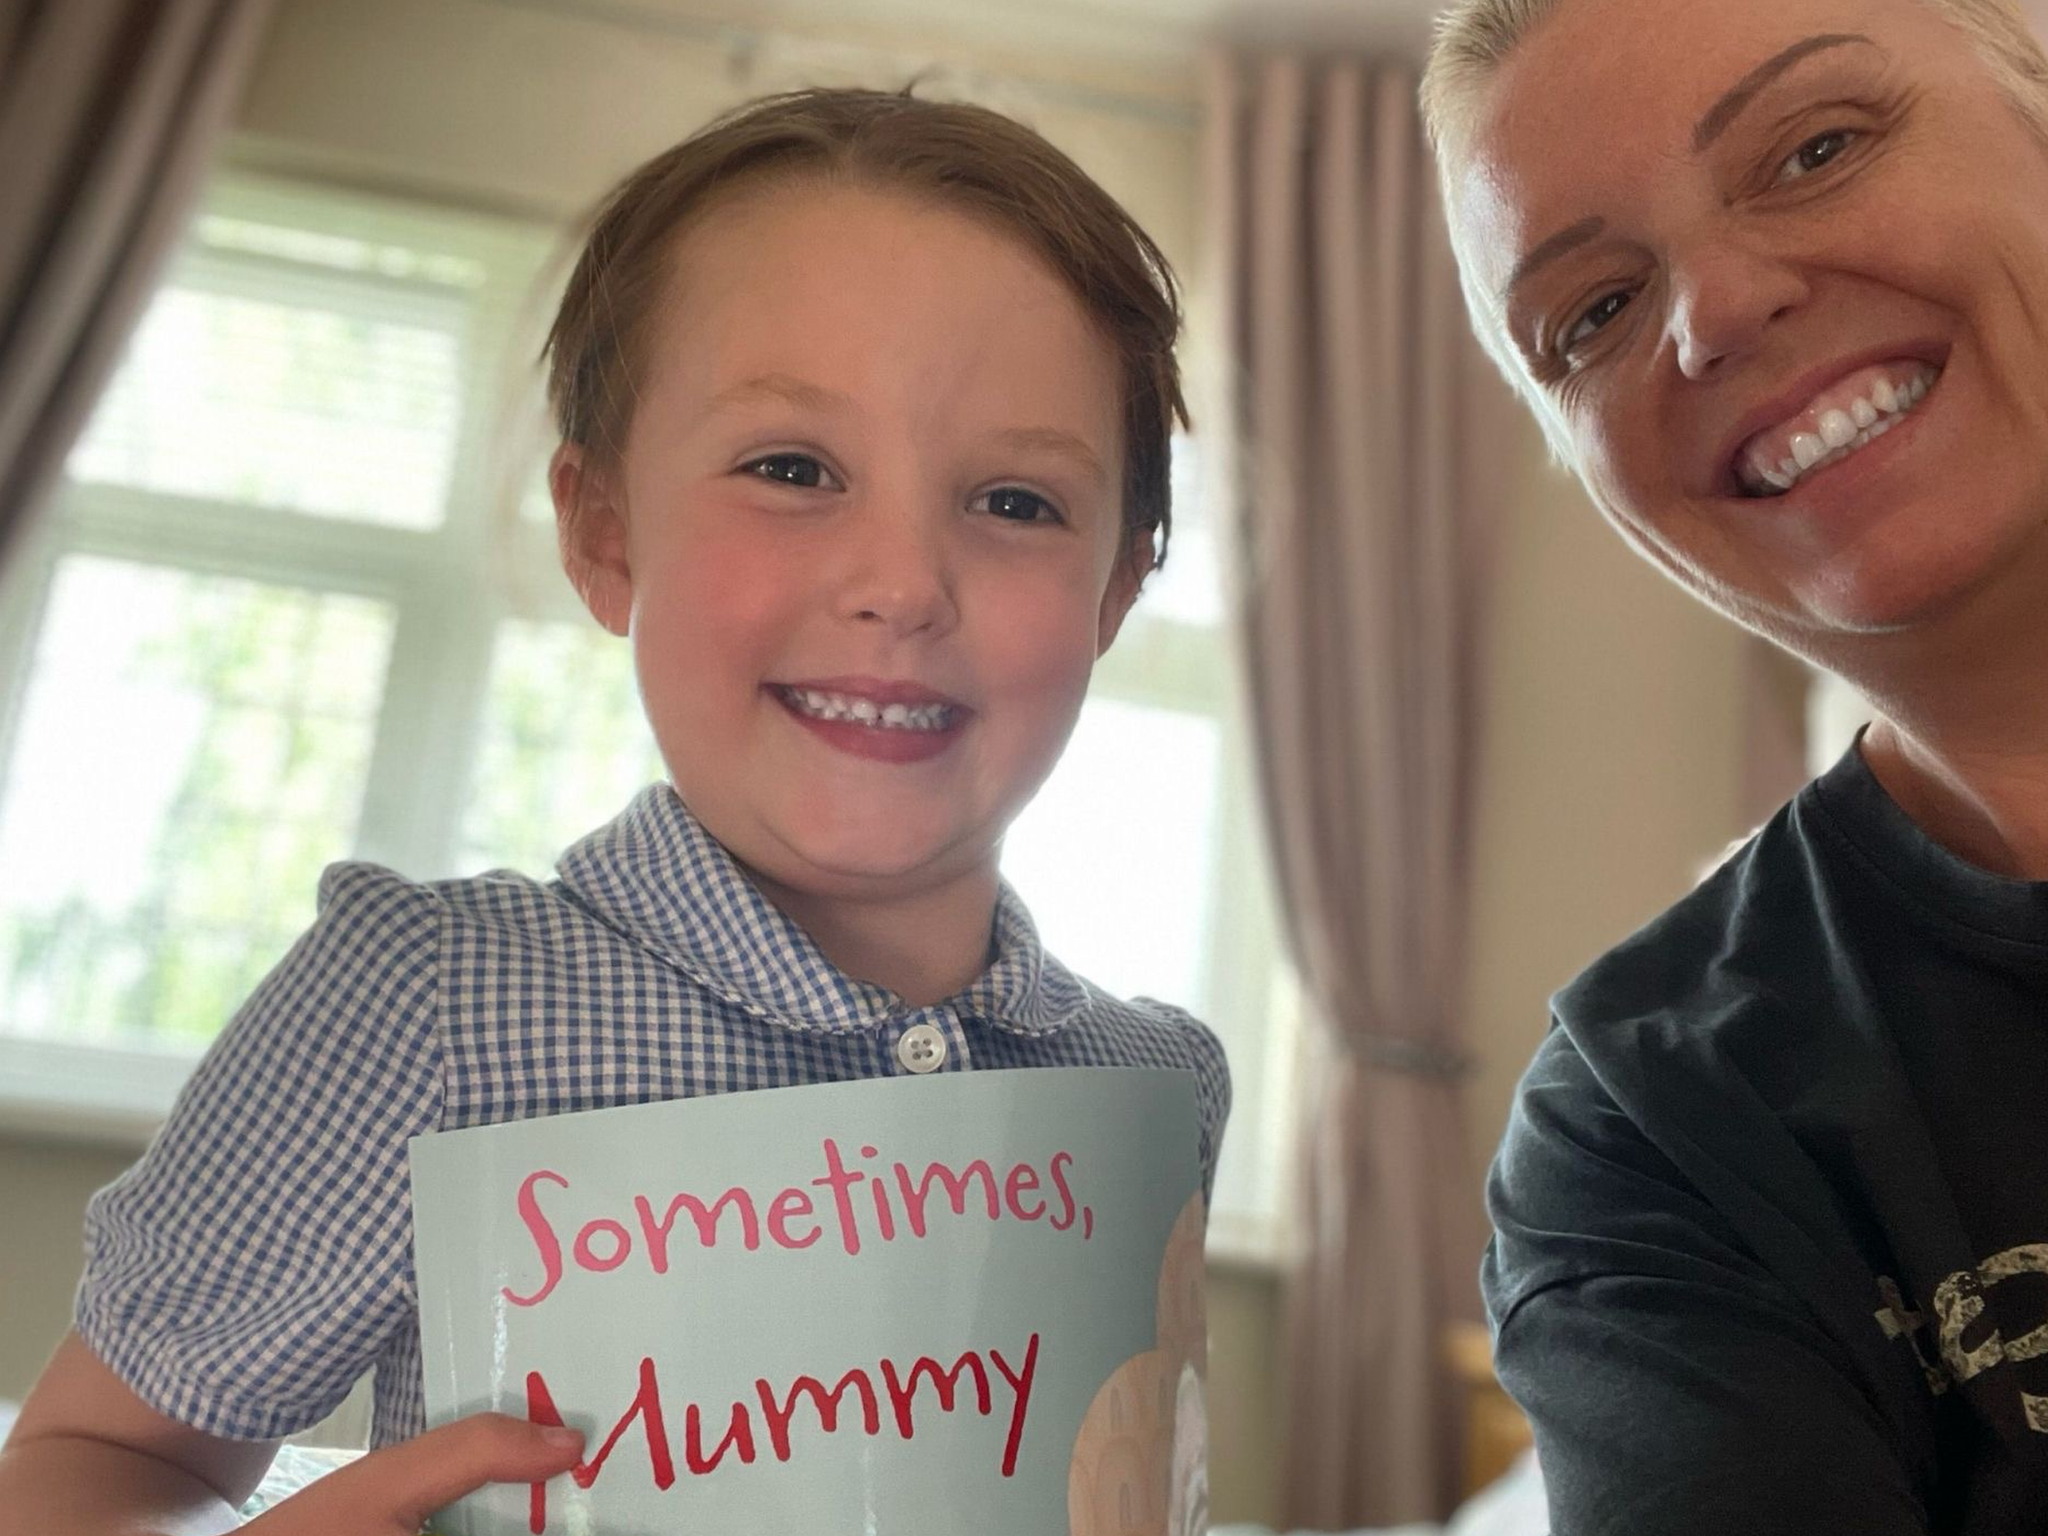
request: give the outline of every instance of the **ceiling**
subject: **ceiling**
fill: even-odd
[[[1255,39],[1268,45],[1301,45],[1420,57],[1428,38],[1430,18],[1447,0],[498,0],[506,5],[574,14],[639,31],[738,38],[797,34],[894,52],[916,51],[976,58],[988,65],[1094,83],[1108,90],[1181,98],[1192,93],[1201,47],[1211,40]],[[2048,0],[2021,0],[2038,31],[2048,37]]]
[[[1192,90],[1195,64],[1206,41],[1254,37],[1269,44],[1304,44],[1419,56],[1428,36],[1429,18],[1444,0],[499,0],[506,5],[565,13],[652,33],[746,35],[800,34],[903,51],[907,42],[938,53],[971,54],[987,62],[1099,82],[1108,87],[1179,96]]]

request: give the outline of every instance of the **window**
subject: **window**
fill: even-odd
[[[532,342],[552,231],[302,185],[231,176],[218,182],[72,457],[62,494],[0,589],[0,1107],[19,1119],[140,1129],[161,1115],[189,1063],[312,916],[319,870],[338,858],[371,858],[428,879],[504,865],[536,873],[660,772],[621,643],[589,622],[558,571],[533,434]],[[1105,987],[1183,1004],[1219,1027],[1232,1051],[1239,1106],[1218,1190],[1218,1242],[1245,1249],[1270,1247],[1280,1162],[1271,1096],[1283,1089],[1292,1013],[1265,895],[1220,592],[1220,557],[1189,445],[1176,453],[1179,516],[1172,558],[1101,669],[1066,758],[1006,841],[1005,862],[1055,952]]]

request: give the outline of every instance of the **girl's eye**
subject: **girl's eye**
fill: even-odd
[[[1779,166],[1778,181],[1795,180],[1815,172],[1840,156],[1859,135],[1855,130],[1837,129],[1819,135],[1805,142]]]
[[[812,456],[798,453],[776,453],[753,460],[741,466],[742,472],[779,484],[808,489],[833,487],[837,484],[821,463]]]
[[[1561,339],[1560,350],[1567,353],[1585,342],[1623,311],[1633,296],[1625,290],[1615,290],[1595,301],[1571,326]]]
[[[1003,520],[1025,523],[1061,520],[1058,512],[1046,498],[1018,487],[1001,487],[984,493],[972,504],[975,508],[986,511]]]

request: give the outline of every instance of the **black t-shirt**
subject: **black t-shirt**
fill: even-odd
[[[1533,1418],[1558,1536],[1902,1536],[2048,1532],[2048,884],[1996,878],[1940,849],[1889,799],[1854,749],[1683,902],[1593,966],[1554,999],[1555,1024],[1525,1077],[1488,1194],[1497,1232],[1483,1272],[1504,1382]]]

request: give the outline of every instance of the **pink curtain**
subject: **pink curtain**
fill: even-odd
[[[1243,582],[1242,637],[1251,681],[1264,809],[1290,945],[1319,1027],[1300,1135],[1307,1247],[1287,1289],[1286,1352],[1291,1409],[1284,1482],[1290,1522],[1324,1529],[1440,1517],[1454,1498],[1460,1469],[1459,1393],[1442,1363],[1446,1325],[1475,1315],[1482,1215],[1463,1128],[1460,1005],[1474,755],[1475,667],[1494,519],[1488,457],[1511,438],[1512,400],[1470,337],[1407,69],[1350,60],[1211,58],[1207,184],[1234,372]]]
[[[0,267],[0,561],[49,492],[186,217],[223,126],[231,117],[272,0],[0,0]]]

